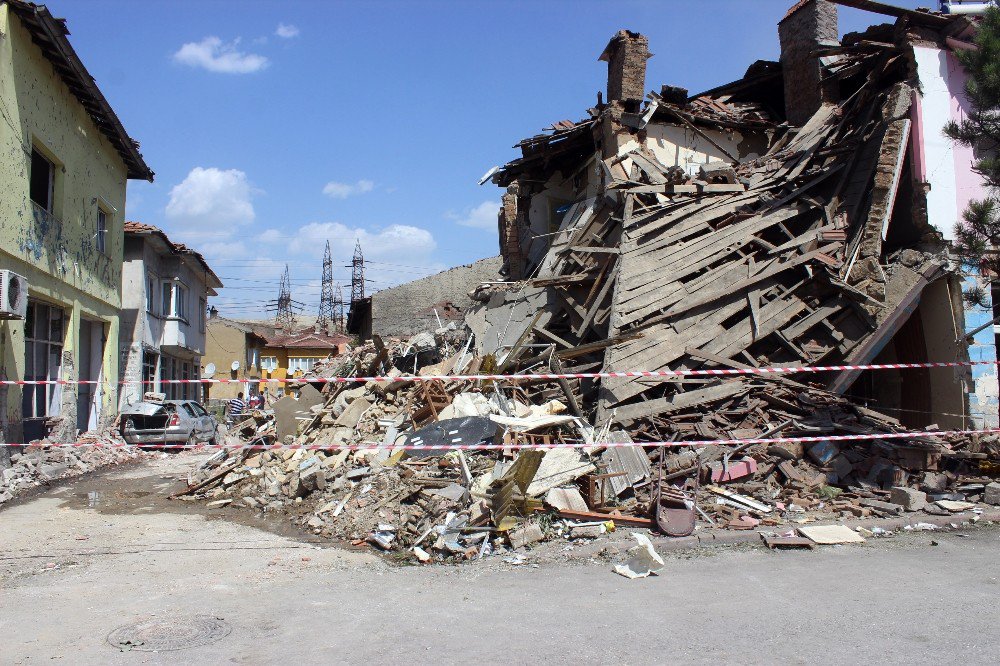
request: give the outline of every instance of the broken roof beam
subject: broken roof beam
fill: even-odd
[[[899,18],[906,18],[914,22],[933,27],[942,27],[951,22],[953,18],[921,11],[908,9],[873,0],[828,0],[834,4]]]

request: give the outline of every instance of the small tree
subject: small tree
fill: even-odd
[[[976,161],[972,169],[982,176],[989,191],[987,198],[971,202],[962,219],[956,223],[954,249],[966,265],[993,275],[1000,275],[1000,256],[996,251],[1000,246],[1000,120],[1000,9],[994,0],[980,21],[975,41],[976,49],[959,51],[955,54],[969,75],[965,90],[972,109],[961,122],[950,121],[943,129],[946,135],[957,142],[976,150]],[[983,306],[987,300],[981,289],[975,287],[966,292],[966,299]]]

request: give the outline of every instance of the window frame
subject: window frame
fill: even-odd
[[[99,203],[97,209],[96,231],[95,238],[98,251],[105,255],[108,255],[107,248],[108,218],[112,215]]]
[[[152,315],[156,315],[156,291],[157,277],[152,273],[147,271],[146,282],[146,312]]]
[[[143,392],[159,392],[159,379],[158,375],[160,354],[149,349],[143,349],[142,356],[142,380]]]
[[[42,147],[33,141],[30,158],[31,162],[29,172],[29,199],[36,205],[51,215],[55,215],[55,193],[56,163]],[[48,165],[47,202],[44,204],[38,201],[31,195],[32,183],[34,179],[35,171],[36,155]]]
[[[172,281],[168,280],[161,281],[160,296],[160,312],[162,317],[168,318],[173,316],[174,304],[174,291]]]
[[[288,360],[288,374],[291,375],[300,370],[305,374],[305,373],[309,372],[320,359],[317,357],[290,357]]]
[[[174,312],[173,316],[188,323],[188,299],[189,291],[186,285],[178,281],[173,282],[174,291],[173,302],[174,308]]]
[[[29,299],[24,333],[25,343],[25,380],[61,380],[62,370],[62,357],[68,325],[67,313],[63,308],[43,301]],[[22,418],[39,420],[60,415],[61,407],[62,386],[57,384],[44,384],[42,385],[25,385],[22,389]],[[39,318],[40,311],[44,312],[44,326]],[[29,353],[31,357],[31,367],[26,366]],[[52,327],[58,321],[58,330]]]

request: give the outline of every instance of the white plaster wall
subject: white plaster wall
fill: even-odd
[[[730,158],[704,138],[686,127],[666,124],[649,124],[646,128],[646,138],[644,146],[652,152],[660,163],[666,166],[678,166],[685,169],[689,174],[697,175],[699,165],[714,161],[730,161]],[[746,154],[740,155],[740,145],[744,144],[745,138],[740,132],[722,132],[714,130],[703,130],[706,134],[732,154],[744,159],[757,157],[758,153],[749,149]]]
[[[949,240],[954,240],[954,226],[960,215],[957,192],[954,147],[953,143],[943,134],[942,129],[951,118],[951,94],[948,84],[948,63],[946,52],[938,48],[915,46],[914,51],[921,89],[920,102],[920,124],[915,129],[923,145],[924,160],[923,172],[927,181],[932,186],[927,194],[928,222],[934,226]]]

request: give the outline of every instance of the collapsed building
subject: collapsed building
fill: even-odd
[[[301,377],[300,396],[269,415],[256,413],[235,428],[250,446],[222,451],[192,473],[182,496],[288,514],[317,535],[410,552],[421,562],[476,557],[554,537],[592,538],[618,526],[654,528],[674,537],[710,528],[759,529],[766,539],[805,523],[921,512],[956,517],[980,503],[1000,504],[1000,437],[986,433],[933,432],[991,423],[982,413],[992,393],[965,366],[858,373],[854,370],[791,375],[752,373],[754,368],[934,361],[996,360],[990,330],[969,340],[960,273],[939,230],[950,226],[927,165],[945,148],[932,142],[934,94],[957,90],[959,78],[943,81],[949,45],[965,43],[975,26],[968,20],[897,9],[898,21],[837,40],[836,6],[825,0],[802,0],[781,21],[782,62],[753,64],[743,79],[694,96],[669,86],[645,95],[646,38],[620,31],[601,55],[609,67],[608,92],[581,122],[562,121],[542,135],[521,141],[522,156],[494,172],[493,181],[507,188],[499,218],[502,273],[478,286],[463,319],[403,340],[377,337]],[[738,375],[606,376],[612,373],[718,369],[752,371]]]
[[[693,96],[671,85],[646,95],[644,78],[649,49],[645,36],[621,30],[600,57],[608,63],[607,95],[580,122],[560,121],[544,134],[519,142],[522,155],[494,173],[493,182],[507,188],[498,220],[505,276],[517,286],[483,291],[486,307],[469,319],[481,353],[498,353],[509,368],[551,343],[569,372],[943,361],[967,361],[970,353],[965,331],[993,315],[964,309],[961,276],[948,255],[946,238],[974,190],[971,169],[943,139],[941,110],[962,99],[964,76],[950,49],[966,46],[975,26],[969,19],[863,3],[865,7],[892,11],[897,21],[838,39],[836,4],[825,0],[798,2],[780,23],[781,61],[752,63],[742,79]],[[996,368],[953,368],[841,373],[813,377],[831,389],[887,410],[910,426],[996,424]],[[749,390],[752,380],[718,381],[691,378],[668,383],[638,379],[607,379],[590,387],[599,420],[613,418],[622,423],[648,422],[651,434],[662,435],[661,416],[706,408]],[[972,341],[975,360],[996,360],[991,326]]]

